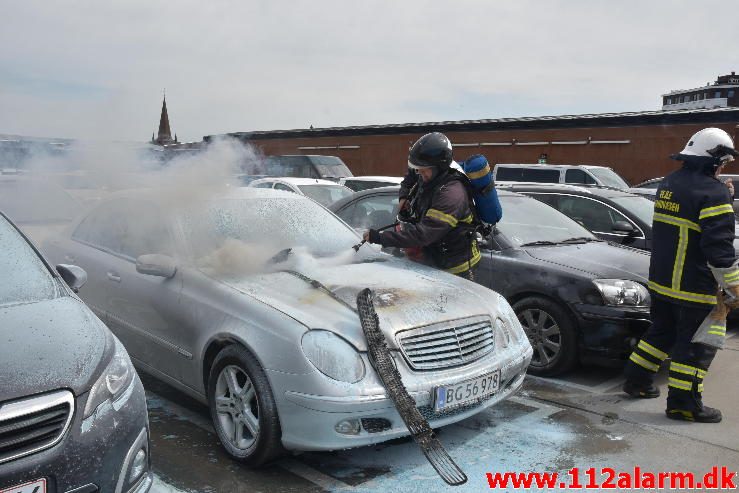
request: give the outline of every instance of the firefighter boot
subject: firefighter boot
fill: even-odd
[[[660,396],[660,391],[651,381],[645,382],[638,382],[631,380],[627,380],[624,384],[622,390],[631,397],[638,398],[656,398]]]
[[[695,375],[691,377],[690,390],[677,387],[670,384],[668,393],[666,415],[670,419],[704,423],[719,423],[722,419],[722,414],[720,410],[703,405],[702,401],[703,379],[701,376]]]

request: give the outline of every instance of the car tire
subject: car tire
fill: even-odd
[[[207,391],[211,418],[217,434],[222,444],[230,456],[248,465],[256,467],[264,464],[279,456],[283,451],[281,444],[281,430],[275,400],[265,373],[254,356],[242,346],[232,345],[222,350],[215,359],[210,371]]]
[[[539,376],[555,376],[566,372],[574,368],[578,360],[577,355],[577,336],[572,318],[562,306],[549,299],[541,297],[527,297],[515,303],[513,308],[531,344],[534,351],[531,363],[528,368],[528,373]]]

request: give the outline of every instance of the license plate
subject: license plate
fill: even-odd
[[[435,388],[435,397],[434,410],[438,412],[444,410],[460,406],[479,400],[496,392],[500,385],[500,370],[469,380],[459,383]]]
[[[23,484],[0,490],[0,493],[46,493],[46,486],[47,482],[46,479],[40,479],[35,481]]]

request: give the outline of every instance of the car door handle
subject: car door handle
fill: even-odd
[[[121,281],[121,277],[117,274],[113,272],[107,272],[106,274],[108,279],[115,282],[119,282]]]

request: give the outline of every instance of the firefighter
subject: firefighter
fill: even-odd
[[[473,269],[481,258],[477,243],[475,231],[480,223],[475,210],[468,178],[453,165],[451,141],[441,133],[436,132],[423,135],[409,150],[408,166],[418,173],[419,179],[407,177],[401,190],[400,199],[403,219],[397,231],[379,231],[372,229],[364,233],[364,240],[386,247],[419,248],[423,251],[423,262],[469,279],[474,280]]]
[[[717,350],[704,345],[691,343],[693,335],[717,302],[718,278],[723,275],[726,280],[739,279],[739,274],[733,245],[735,217],[727,187],[717,177],[725,165],[738,154],[729,135],[719,128],[706,128],[694,134],[680,153],[670,157],[683,162],[682,167],[661,181],[654,206],[653,243],[648,285],[651,295],[651,325],[633,351],[625,368],[626,381],[623,387],[624,392],[635,398],[656,398],[661,394],[652,382],[663,361],[670,355],[666,416],[671,419],[711,423],[721,422],[722,416],[720,410],[702,405],[703,382]],[[739,287],[729,287],[727,295],[739,297]]]

